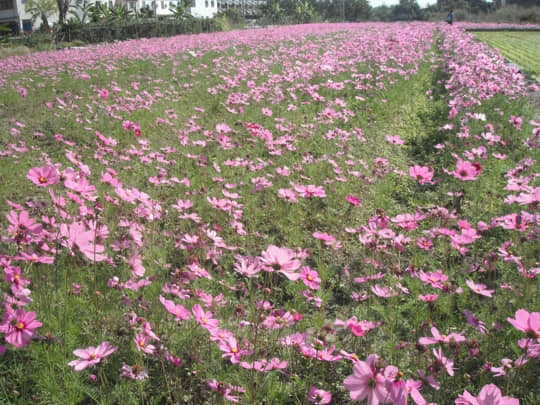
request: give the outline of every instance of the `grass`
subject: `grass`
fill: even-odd
[[[538,82],[540,75],[540,32],[515,31],[501,32],[493,31],[495,32],[479,32],[475,33],[476,37],[493,47],[499,49],[503,56],[507,59],[516,64],[524,71],[532,75]]]
[[[220,404],[236,396],[244,404],[305,404],[312,385],[332,393],[334,403],[353,403],[343,381],[354,371],[344,352],[355,354],[362,361],[375,352],[379,357],[377,373],[389,364],[398,367],[405,379],[421,380],[417,369],[441,382],[439,391],[424,380],[422,394],[428,402],[451,403],[466,390],[476,396],[484,386],[494,382],[505,394],[532,405],[540,401],[538,359],[516,344],[525,334],[508,323],[518,309],[539,312],[537,280],[522,277],[519,268],[537,268],[536,204],[506,204],[504,199],[530,189],[507,190],[511,178],[537,185],[537,151],[529,147],[532,130],[526,88],[516,82],[495,94],[481,94],[479,106],[461,106],[455,118],[448,118],[457,92],[451,84],[458,73],[477,71],[468,65],[480,45],[472,43],[458,52],[447,44],[466,44],[464,33],[429,24],[327,24],[133,42],[71,51],[67,59],[61,54],[44,55],[26,70],[11,72],[7,61],[1,75],[5,95],[0,112],[0,180],[2,265],[8,273],[19,266],[33,300],[26,307],[43,324],[24,348],[8,343],[0,365],[0,403],[132,404]],[[275,265],[261,269],[273,244],[290,260],[316,271],[319,289],[308,286],[307,279],[289,280]],[[107,341],[118,349],[93,366],[77,372],[67,364],[78,357],[72,351]],[[251,351],[238,358],[195,317],[196,305],[203,305],[206,319],[217,318],[222,334],[232,333],[240,350]],[[48,187],[38,187],[26,177],[29,169],[56,163],[63,179]],[[455,177],[456,156],[480,164],[482,171],[477,181],[462,181]],[[25,210],[46,231],[35,235],[26,227],[14,229],[6,214]],[[443,334],[462,333],[466,341],[421,345],[418,339],[432,335],[433,326]],[[504,358],[515,360],[524,355],[529,362],[496,378],[488,366],[498,367]],[[423,184],[408,174],[413,165],[430,167],[434,181]],[[186,308],[189,318],[178,320],[160,300],[160,296]],[[454,243],[452,238],[472,227],[481,237],[472,243]],[[454,377],[432,355],[435,346],[454,362]],[[52,265],[23,260],[20,252],[33,252],[54,258]],[[466,284],[469,279],[496,291],[491,298],[474,293]],[[522,233],[498,218],[517,213],[526,229]],[[463,311],[471,311],[486,326],[486,334],[466,322]],[[0,286],[6,297],[22,298],[7,276]],[[324,197],[301,195],[301,185],[324,190]],[[448,278],[439,285],[421,277],[423,273],[436,277],[438,270]],[[507,79],[506,72],[490,66],[493,82]],[[417,215],[414,226],[400,225],[399,215]],[[242,262],[258,271],[253,278],[238,272]],[[62,236],[75,222],[84,225],[78,235]],[[263,372],[253,369],[271,359],[277,367]],[[101,244],[110,260],[94,260]],[[94,190],[72,185],[85,177]],[[504,260],[502,251],[512,251],[520,260]],[[436,301],[424,302],[418,296],[438,293]],[[510,116],[522,117],[521,130],[509,121]],[[362,334],[348,326],[364,319]],[[417,244],[427,238],[434,245],[427,251]],[[287,188],[297,202],[278,197]],[[304,340],[298,344],[283,345],[286,338]],[[79,237],[91,234],[86,250]],[[180,51],[189,40],[198,45]],[[350,195],[361,201],[359,205],[350,204]],[[194,203],[181,209],[180,200]]]

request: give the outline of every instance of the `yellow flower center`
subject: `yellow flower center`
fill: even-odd
[[[39,179],[38,179],[41,184],[47,183],[47,178],[43,176],[40,176]]]
[[[22,330],[25,328],[25,324],[23,322],[19,322],[15,325],[16,329],[17,329],[21,331]]]

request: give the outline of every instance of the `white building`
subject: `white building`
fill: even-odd
[[[41,18],[39,17],[34,21],[32,21],[32,15],[25,11],[25,6],[28,0],[0,0],[0,24],[5,24],[16,34],[28,33],[38,29],[41,25]],[[48,20],[50,26],[59,19],[57,14],[56,14],[49,17]]]
[[[192,6],[190,10],[191,14],[195,17],[200,18],[211,18],[218,13],[217,0],[192,0]]]

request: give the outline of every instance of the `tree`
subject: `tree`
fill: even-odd
[[[41,23],[40,30],[47,30],[50,28],[48,18],[52,15],[57,12],[56,4],[54,0],[28,0],[25,6],[25,11],[31,15],[33,24],[37,19],[37,18],[41,18]]]
[[[59,17],[58,21],[60,25],[64,24],[68,12],[70,7],[71,0],[56,0],[57,5],[58,9]]]
[[[80,4],[72,5],[70,6],[71,10],[70,12],[75,18],[77,22],[82,23],[86,23],[86,21],[88,17],[93,6],[93,4],[92,0],[83,0]]]
[[[190,11],[191,6],[192,8],[192,1],[190,0],[178,0],[176,3],[175,7],[169,9],[173,14],[175,19],[177,19],[182,20],[190,17],[191,16]]]

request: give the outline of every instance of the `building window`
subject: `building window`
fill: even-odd
[[[136,7],[136,1],[130,1],[129,0],[128,7],[130,10],[134,10]]]
[[[208,0],[205,0],[205,7],[208,8],[209,6],[209,4]]]
[[[214,8],[214,0],[211,0],[211,7]]]
[[[164,9],[165,9],[165,2],[163,1],[161,1],[161,8]]]
[[[13,1],[11,0],[0,0],[0,10],[6,10],[13,9]]]

